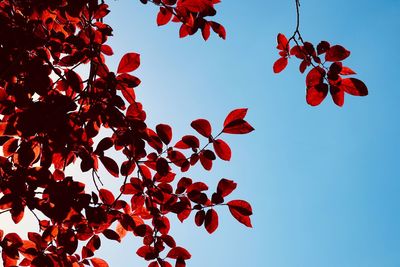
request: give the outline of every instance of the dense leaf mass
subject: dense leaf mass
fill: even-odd
[[[184,222],[194,210],[195,223],[211,233],[218,229],[218,207],[228,207],[235,218],[250,227],[251,208],[247,202],[236,200],[227,204],[224,199],[236,188],[236,183],[224,178],[218,183],[216,191],[207,195],[208,185],[181,175],[197,164],[210,171],[217,158],[227,161],[231,159],[231,149],[223,139],[223,133],[239,134],[250,133],[253,129],[245,119],[246,108],[232,111],[216,133],[204,118],[191,122],[197,136],[188,134],[172,142],[172,127],[161,122],[153,129],[146,125],[146,113],[141,103],[136,100],[135,91],[141,80],[131,73],[141,66],[138,53],[126,53],[121,59],[117,70],[110,70],[105,61],[106,56],[113,56],[113,49],[105,43],[112,34],[112,28],[104,22],[109,10],[107,4],[94,0],[82,0],[78,1],[60,0],[45,1],[41,0],[2,0],[0,4],[0,142],[2,149],[0,159],[0,212],[11,217],[16,224],[23,220],[25,212],[30,211],[36,218],[41,231],[28,233],[26,238],[0,230],[0,246],[4,266],[86,266],[103,267],[108,266],[106,261],[95,256],[103,237],[119,242],[129,233],[143,240],[143,244],[135,253],[148,262],[150,267],[184,266],[191,255],[185,248],[177,246],[173,237],[169,235],[171,215]],[[226,35],[224,26],[206,19],[216,14],[214,6],[219,0],[141,0],[142,4],[151,2],[161,8],[156,18],[159,26],[171,21],[180,23],[180,37],[191,35],[200,30],[205,40],[210,37],[210,29],[224,39]],[[342,81],[344,90],[353,94],[366,94],[357,79]],[[118,176],[121,183],[120,191],[114,192],[102,187],[101,179],[113,179]],[[78,176],[69,176],[67,166],[77,166],[82,172],[91,174],[93,179],[84,182]],[[80,65],[87,65],[88,75],[84,77],[77,71]],[[101,178],[98,170],[102,165],[110,174]],[[111,156],[118,153],[124,156],[123,162],[118,162]],[[333,59],[343,52],[339,51],[329,56]],[[94,192],[88,191],[88,184],[92,185]]]

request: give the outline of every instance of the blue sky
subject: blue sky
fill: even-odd
[[[212,172],[204,172],[198,168],[189,174],[214,186],[222,176],[237,181],[239,185],[231,199],[245,199],[253,204],[253,229],[248,229],[234,220],[226,209],[220,210],[220,228],[212,235],[194,226],[193,217],[183,224],[174,220],[173,231],[179,244],[189,249],[193,256],[187,266],[198,267],[206,266],[313,267],[400,267],[400,176],[399,161],[400,145],[399,108],[400,92],[397,79],[400,75],[398,64],[399,58],[400,1],[320,1],[316,0],[302,1],[301,14],[302,37],[314,43],[324,40],[344,46],[353,53],[346,62],[368,86],[370,93],[366,98],[346,96],[344,108],[337,108],[328,97],[319,107],[309,107],[305,101],[305,76],[297,72],[299,62],[294,59],[283,73],[274,76],[271,65],[277,58],[276,35],[280,32],[290,35],[295,27],[295,1],[223,1],[218,7],[217,20],[227,27],[227,40],[223,41],[214,35],[205,43],[200,36],[178,39],[178,25],[170,24],[160,28],[155,24],[156,8],[151,5],[144,6],[137,0],[125,1],[109,1],[112,10],[107,22],[113,26],[115,35],[110,41],[116,55],[108,61],[115,70],[119,59],[124,53],[133,51],[141,54],[142,65],[136,74],[143,81],[136,93],[148,113],[148,124],[152,126],[162,122],[173,125],[175,138],[193,132],[189,125],[192,120],[207,117],[217,129],[231,109],[242,107],[249,107],[248,119],[257,131],[245,136],[225,136],[234,151],[231,163],[217,162]],[[141,241],[128,238],[120,246],[108,241],[100,252],[112,266],[148,266],[134,254]]]

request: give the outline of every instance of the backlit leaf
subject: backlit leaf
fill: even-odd
[[[119,168],[117,164],[114,160],[110,158],[105,156],[103,156],[99,157],[100,160],[104,166],[111,175],[115,177],[119,177]]]
[[[198,120],[194,120],[191,124],[192,128],[193,128],[200,134],[207,138],[211,136],[211,134],[212,130],[211,125],[208,120],[204,119],[196,119]]]
[[[206,213],[205,218],[204,225],[208,233],[212,234],[218,227],[218,216],[217,212],[213,209],[209,209]]]
[[[279,73],[285,69],[288,63],[288,59],[286,57],[282,57],[275,61],[275,62],[273,66],[273,69],[274,73]]]
[[[91,258],[90,260],[93,265],[93,267],[109,267],[108,263],[104,260],[99,258]]]
[[[339,87],[347,93],[348,93],[355,96],[364,96],[368,95],[368,90],[366,86],[362,81],[355,78],[345,78],[347,79],[343,79],[340,84]]]
[[[216,139],[218,140],[214,140],[213,145],[215,151],[218,157],[222,159],[223,160],[229,161],[231,158],[231,150],[228,144],[222,140],[220,139]]]
[[[139,67],[140,63],[140,55],[136,53],[127,53],[122,57],[118,66],[117,73],[124,73],[131,72],[135,70]]]
[[[185,248],[181,247],[174,247],[168,252],[167,257],[169,258],[176,259],[180,258],[186,260],[191,258],[191,255]]]
[[[248,216],[252,215],[252,209],[249,203],[243,200],[232,200],[227,203],[228,206],[230,211],[234,218],[238,220],[240,222],[248,227],[252,227],[250,217]]]

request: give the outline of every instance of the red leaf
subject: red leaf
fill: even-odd
[[[218,227],[218,216],[217,212],[213,209],[210,209],[206,212],[204,224],[206,229],[208,233],[212,234]]]
[[[209,23],[205,22],[203,27],[202,28],[202,34],[203,38],[205,41],[208,40],[208,39],[210,35],[210,29],[211,27]]]
[[[351,69],[347,67],[342,67],[341,71],[340,72],[341,75],[352,75],[357,73],[355,72]]]
[[[226,39],[226,32],[224,27],[220,24],[216,22],[210,21],[210,25],[214,32],[218,34],[222,39]]]
[[[317,54],[319,55],[324,53],[329,50],[330,46],[329,42],[325,41],[321,41],[317,46]]]
[[[205,216],[205,212],[204,210],[200,210],[196,212],[195,217],[195,224],[200,227],[204,222]]]
[[[107,150],[113,146],[113,140],[109,137],[105,137],[99,142],[96,148],[95,153],[100,153],[106,150]]]
[[[103,234],[106,238],[111,240],[115,240],[119,242],[121,241],[120,235],[113,230],[109,229],[105,229],[103,232]]]
[[[183,38],[189,35],[189,33],[190,27],[185,24],[182,24],[179,31],[179,37],[182,38]]]
[[[122,94],[124,98],[129,102],[127,103],[134,104],[136,99],[136,98],[134,90],[131,88],[124,88],[120,91],[122,91]]]
[[[135,70],[139,67],[140,63],[140,55],[136,53],[127,53],[122,57],[120,62],[119,63],[117,73],[125,73],[130,72]]]
[[[186,190],[187,190],[188,193],[195,190],[196,191],[204,191],[208,190],[208,186],[205,183],[201,182],[196,182],[194,183],[189,185]],[[181,184],[181,181],[187,183],[192,181],[190,180],[186,180],[190,178],[182,178],[180,181]],[[178,186],[179,188],[179,183]]]
[[[250,132],[254,130],[254,128],[247,122],[244,120],[241,119],[233,121],[224,127],[223,131],[224,133],[235,134],[245,134]]]
[[[170,142],[172,138],[172,129],[169,125],[165,124],[159,124],[156,126],[156,130],[157,134],[158,135],[162,142],[168,145]]]
[[[100,159],[100,160],[109,173],[115,177],[119,177],[119,168],[117,164],[114,160],[110,158],[105,156],[102,156],[98,158]]]
[[[325,98],[328,92],[328,85],[326,84],[318,84],[318,85],[311,87],[307,89],[306,98],[307,103],[312,106],[316,106],[320,104]]]
[[[105,204],[110,205],[115,201],[115,198],[113,194],[109,190],[105,189],[100,189],[99,192],[99,196],[100,198]]]
[[[288,59],[286,57],[282,57],[275,61],[275,62],[273,66],[273,69],[274,73],[279,73],[285,69],[288,63]]]
[[[94,267],[107,267],[109,266],[106,261],[102,260],[104,259],[97,258],[93,258],[89,260],[92,262],[93,266]]]
[[[368,95],[368,90],[366,86],[362,81],[355,78],[347,78],[342,80],[339,86],[341,89],[350,94],[356,96],[364,96]]]
[[[204,119],[197,119],[191,123],[192,128],[193,128],[200,134],[207,138],[211,136],[212,129],[210,124],[208,120]]]
[[[172,16],[172,12],[171,12],[164,7],[160,7],[160,9],[157,16],[157,22],[158,26],[161,26],[166,24],[171,20]]]
[[[226,179],[225,180],[224,178],[220,180],[217,187],[217,193],[224,197],[228,196],[232,191],[236,189],[237,185],[234,181]]]
[[[108,45],[102,45],[101,48],[101,52],[106,55],[110,56],[113,55],[113,51],[111,47]]]
[[[326,52],[325,59],[327,61],[341,61],[345,59],[350,55],[350,51],[349,51],[342,46],[338,45],[333,45],[335,46],[330,47],[328,51]]]
[[[251,205],[247,202],[243,200],[233,200],[227,203],[227,204],[231,213],[235,219],[236,219],[240,222],[248,227],[252,227],[250,217],[248,216],[252,215],[252,210]]]
[[[330,92],[333,100],[336,105],[342,107],[344,103],[344,90],[341,89],[335,86],[330,85]]]
[[[158,174],[162,176],[168,175],[169,169],[168,161],[164,158],[161,157],[157,159],[156,164],[156,169]]]
[[[182,137],[182,140],[178,141],[175,145],[176,148],[184,149],[191,148],[196,149],[194,148],[199,148],[200,144],[199,140],[196,136],[190,135],[186,135]]]
[[[167,255],[168,258],[177,259],[179,258],[182,259],[186,260],[191,258],[191,254],[184,248],[180,247],[175,247],[171,249]]]
[[[210,171],[212,168],[212,160],[205,156],[204,153],[201,153],[200,156],[200,162],[204,169]]]
[[[325,75],[325,70],[320,67],[314,67],[314,68],[310,70],[306,77],[306,87],[309,88],[317,85],[323,83],[323,79]]]
[[[139,86],[141,82],[141,80],[135,76],[131,75],[127,73],[123,73],[117,76],[117,81],[122,83],[126,85],[128,87],[133,88]],[[117,87],[117,89],[119,88],[121,87]]]
[[[248,108],[240,108],[238,109],[232,110],[227,116],[225,120],[223,125],[224,127],[228,125],[230,123],[236,120],[243,119],[244,119],[247,113]]]
[[[154,252],[154,248],[149,246],[146,246],[146,245],[139,248],[136,253],[138,256],[142,257],[147,260],[150,260],[155,258],[156,257]]]
[[[277,49],[282,50],[287,50],[288,41],[285,35],[281,33],[280,32],[277,36],[277,42],[278,44]]]
[[[231,158],[231,150],[228,144],[222,140],[220,139],[216,139],[218,140],[214,140],[213,145],[215,151],[218,157],[222,159],[223,160],[229,161]]]

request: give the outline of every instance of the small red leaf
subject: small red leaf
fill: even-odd
[[[205,22],[203,27],[202,28],[202,34],[203,38],[205,41],[208,40],[208,39],[210,35],[210,28],[211,28],[209,23]]]
[[[275,61],[275,62],[273,66],[273,69],[274,73],[279,73],[285,69],[288,63],[288,59],[286,57],[282,57]]]
[[[240,108],[238,109],[232,110],[227,116],[225,120],[223,125],[224,127],[228,125],[230,123],[236,120],[243,119],[244,119],[247,113],[248,108]]]
[[[193,128],[200,134],[207,138],[211,136],[212,129],[210,124],[208,120],[204,119],[196,119],[198,120],[194,120],[191,124],[192,128]]]
[[[285,35],[281,33],[280,32],[277,36],[277,42],[278,44],[277,49],[282,50],[287,50],[288,41]]]
[[[186,260],[191,258],[191,254],[184,248],[180,247],[175,247],[171,249],[167,255],[168,258],[176,259],[180,258]]]
[[[224,127],[223,131],[224,133],[235,134],[245,134],[250,132],[254,130],[254,128],[247,122],[244,120],[241,119],[233,121]]]
[[[352,75],[357,73],[348,67],[342,67],[341,71],[340,72],[341,75]]]
[[[108,45],[102,45],[101,48],[101,52],[106,55],[110,56],[113,55],[113,51],[111,47]]]
[[[231,159],[231,150],[228,144],[222,140],[220,139],[218,139],[213,142],[213,146],[217,156],[223,160],[228,161]]]
[[[164,7],[160,7],[160,9],[157,16],[157,25],[160,26],[167,24],[170,21],[172,17],[172,12],[171,12]]]
[[[317,85],[323,83],[323,79],[325,75],[325,70],[320,67],[314,67],[314,68],[310,70],[306,77],[306,87],[309,88]]]
[[[243,200],[233,200],[227,203],[227,204],[231,213],[235,219],[236,219],[240,222],[248,227],[252,227],[250,217],[248,216],[252,215],[252,210],[251,205],[247,202]]]
[[[307,89],[306,98],[307,103],[312,106],[316,106],[320,104],[325,98],[328,92],[328,85],[326,84],[318,84],[318,85],[311,87]]]
[[[115,198],[111,191],[110,191],[106,189],[100,189],[99,192],[99,196],[101,200],[102,200],[104,204],[109,205],[113,204]]]
[[[111,240],[115,240],[119,242],[121,241],[120,235],[116,232],[113,230],[109,229],[105,229],[103,232],[103,234],[106,238]]]
[[[104,259],[97,258],[93,258],[89,260],[92,262],[93,266],[94,267],[109,267],[109,266],[106,261],[102,260]]]
[[[217,212],[213,209],[210,209],[206,212],[204,224],[207,231],[207,232],[211,234],[217,229],[218,225],[218,216]]]
[[[135,70],[139,67],[140,63],[140,55],[136,53],[126,53],[122,58],[118,66],[118,67],[117,73],[125,73],[130,72]]]
[[[200,156],[200,162],[204,169],[210,171],[212,168],[212,160],[207,157],[206,157],[204,153],[201,153]]]
[[[121,90],[122,92],[123,97],[127,100],[129,104],[134,104],[136,99],[136,96],[134,90],[131,88],[124,88]]]
[[[228,196],[232,191],[236,189],[237,185],[234,181],[226,179],[225,180],[224,178],[220,180],[217,187],[217,193],[224,197]]]
[[[168,174],[169,170],[169,168],[168,161],[164,158],[161,157],[157,159],[156,164],[156,168],[157,172],[160,176],[164,176]]]
[[[170,142],[172,138],[172,129],[169,125],[165,124],[159,124],[156,126],[156,130],[157,134],[158,135],[162,142],[168,145]]]
[[[343,79],[340,84],[339,87],[347,93],[348,93],[355,96],[364,96],[368,95],[368,90],[366,86],[362,81],[355,78],[345,78],[347,79]]]
[[[201,226],[203,224],[205,217],[205,212],[204,210],[200,210],[196,212],[195,217],[195,223],[197,226]]]
[[[331,47],[330,47],[325,56],[326,61],[341,61],[345,59],[350,55],[350,51],[349,51],[342,46],[340,45],[335,45]]]
[[[216,22],[211,21],[209,22],[211,27],[213,31],[219,35],[222,39],[226,39],[226,31],[224,27],[220,24]]]
[[[330,88],[330,92],[333,100],[336,105],[342,107],[344,103],[344,90],[341,89],[341,88],[334,86],[331,85]]]
[[[109,137],[105,137],[99,142],[95,151],[95,153],[100,153],[106,150],[107,150],[113,146],[113,140]]]
[[[100,160],[109,173],[115,177],[119,177],[119,168],[117,164],[114,160],[110,158],[105,156],[102,156],[98,158],[100,159]]]

